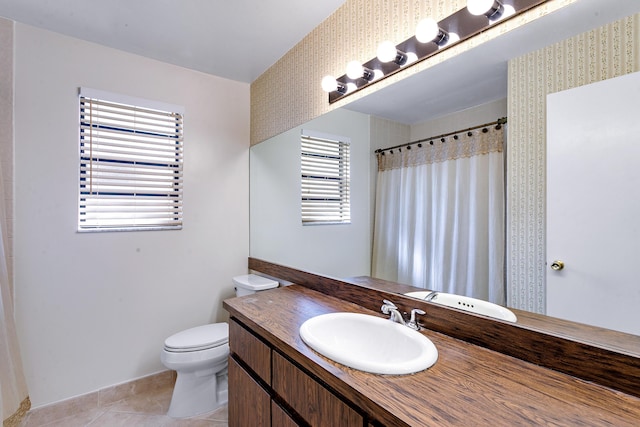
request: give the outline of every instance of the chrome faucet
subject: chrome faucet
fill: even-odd
[[[432,291],[423,299],[426,301],[431,301],[437,297],[438,296],[438,292],[434,291]]]
[[[392,302],[385,299],[381,308],[382,313],[390,315],[390,320],[401,324],[407,326],[403,316],[399,311],[397,306]]]
[[[416,315],[419,314],[423,315],[427,313],[420,309],[415,309],[411,310],[410,320],[406,321],[404,317],[395,304],[385,299],[381,308],[382,313],[390,315],[390,320],[408,327],[414,330],[418,330],[421,328],[418,324],[416,319]]]

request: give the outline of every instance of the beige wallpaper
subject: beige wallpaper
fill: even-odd
[[[545,267],[546,181],[546,95],[552,93],[626,74],[640,70],[640,14],[638,14],[510,61],[509,66],[508,105],[509,128],[507,156],[507,276],[509,305],[518,308],[543,313],[545,309]]]
[[[412,36],[418,21],[429,16],[439,20],[465,7],[467,0],[346,0],[345,4],[322,23],[254,82],[251,86],[251,145],[255,144],[308,121],[344,104],[432,66],[512,29],[559,9],[578,0],[550,0],[538,7],[498,25],[468,40],[451,47],[425,61],[416,64],[374,85],[330,106],[327,94],[320,89],[320,82],[323,76],[328,74],[339,76],[344,74],[347,63],[352,60],[366,61],[374,57],[378,43],[386,39],[398,43]]]

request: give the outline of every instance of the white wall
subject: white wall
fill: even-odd
[[[226,318],[221,300],[233,295],[232,276],[246,273],[248,239],[249,86],[129,54],[16,23],[15,43],[15,267],[16,315],[31,400],[36,407],[163,370],[159,356],[165,337],[182,329]],[[177,231],[157,231],[77,234],[78,110],[77,87],[83,86],[185,106],[186,110],[184,123],[185,151],[184,229]]]
[[[251,151],[250,170],[251,199],[250,204],[251,256],[258,258],[336,277],[345,277],[370,274],[371,239],[370,235],[371,225],[369,167],[370,150],[369,135],[369,117],[363,114],[339,109],[252,147]],[[300,206],[300,143],[301,129],[310,130],[351,138],[351,224],[302,226]]]

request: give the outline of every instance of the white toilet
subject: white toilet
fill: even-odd
[[[227,373],[229,349],[229,343],[228,324],[223,322],[195,327],[176,333],[165,340],[164,347],[161,353],[161,362],[169,369],[177,371],[177,377],[169,409],[168,415],[175,418],[185,418],[209,412],[227,403]],[[275,288],[279,282],[252,274],[233,277],[237,296],[249,295],[259,291]]]

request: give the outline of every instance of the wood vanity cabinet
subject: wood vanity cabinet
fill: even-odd
[[[233,317],[229,323],[230,356],[229,361],[229,427],[249,427],[263,426],[286,427],[294,426],[331,427],[339,426],[350,427],[362,427],[366,425],[363,416],[355,410],[345,401],[334,394],[308,374],[303,368],[292,362],[265,341],[252,333]]]

